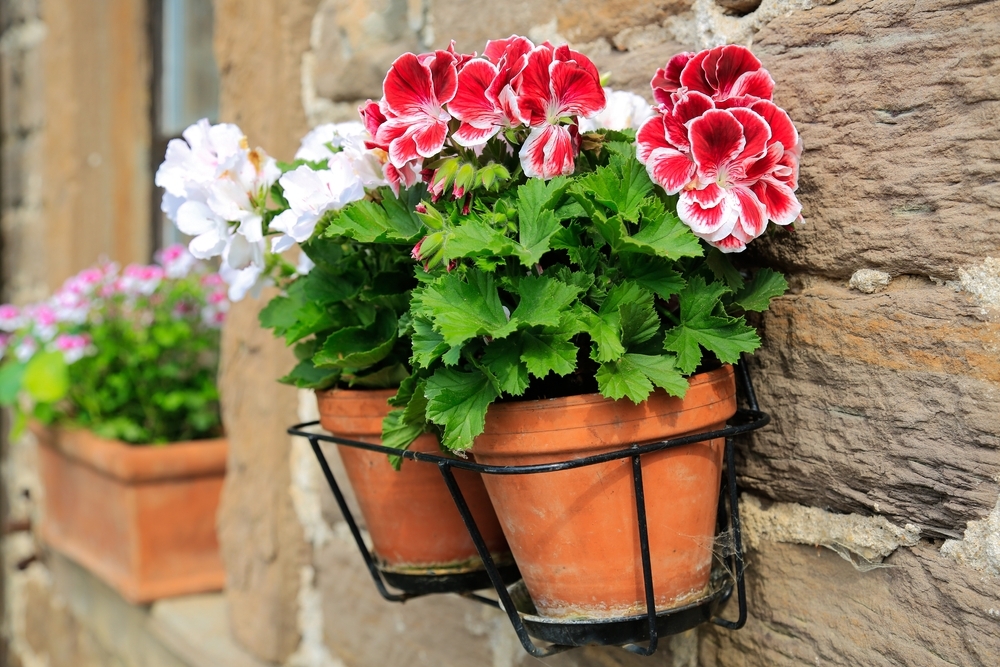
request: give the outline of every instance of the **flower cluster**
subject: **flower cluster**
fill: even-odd
[[[642,126],[637,137],[639,160],[645,164],[650,177],[670,194],[679,193],[677,214],[700,238],[725,252],[738,252],[764,231],[769,220],[779,225],[788,225],[800,217],[801,207],[796,197],[799,160],[802,148],[799,136],[787,113],[771,101],[775,82],[757,59],[745,47],[730,45],[695,53],[678,54],[656,73],[651,83],[654,98],[658,104],[656,115]]]
[[[147,312],[169,297],[166,293],[175,291],[177,283],[187,284],[193,280],[198,287],[180,299],[174,299],[173,316],[177,318],[200,317],[200,325],[215,329],[220,328],[229,304],[220,276],[207,272],[207,268],[178,243],[159,252],[157,264],[147,265],[131,264],[122,269],[116,263],[106,263],[86,269],[68,279],[48,300],[21,308],[11,304],[0,305],[0,358],[8,354],[20,362],[26,363],[39,352],[60,351],[69,365],[93,350],[87,329],[93,322],[103,322],[112,317],[132,317],[138,322],[149,318]]]
[[[220,328],[229,304],[221,278],[179,244],[160,251],[156,264],[150,265],[102,263],[70,277],[48,300],[21,308],[8,304],[0,306],[0,404],[33,409],[35,417],[44,421],[71,421],[96,429],[106,435],[134,442],[184,439],[218,431],[217,391],[214,382]]]
[[[155,183],[166,190],[161,208],[184,234],[194,237],[189,246],[192,255],[200,260],[222,255],[231,282],[250,287],[264,271],[264,222],[268,191],[281,174],[275,161],[260,148],[250,149],[246,138],[237,126],[230,124],[210,125],[205,119],[185,129],[182,139],[170,140],[165,159],[156,172]],[[239,298],[243,296],[235,289],[232,296]]]
[[[383,98],[378,102],[369,101],[359,109],[366,127],[373,137],[369,145],[384,152],[387,157],[384,167],[385,178],[396,189],[413,186],[420,178],[434,185],[442,180],[434,168],[425,173],[425,160],[432,160],[450,145],[452,155],[463,149],[479,150],[494,137],[500,137],[505,149],[517,152],[523,172],[530,177],[547,179],[572,173],[580,144],[578,119],[591,117],[604,109],[607,100],[596,67],[587,57],[565,45],[556,47],[546,42],[537,46],[523,36],[487,42],[483,56],[456,53],[453,45],[447,49],[419,55],[407,52],[394,61],[384,81]]]

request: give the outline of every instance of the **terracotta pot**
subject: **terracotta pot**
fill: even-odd
[[[529,593],[539,612],[548,617],[618,617],[644,613],[646,609],[630,457],[572,470],[527,475],[485,476],[485,482]],[[638,406],[627,400],[612,401],[595,394],[547,400],[495,404],[488,409],[484,434],[478,437],[472,450],[480,463],[504,465],[524,465],[568,460],[621,449],[628,444],[654,442],[677,436],[721,428],[736,411],[734,371],[728,366],[693,377],[683,401],[658,390]],[[680,606],[705,594],[709,582],[720,487],[724,438],[643,455],[642,467],[654,588],[658,610]]]
[[[383,570],[407,573],[455,573],[482,569],[482,562],[437,466],[413,461],[404,461],[399,471],[393,469],[386,455],[339,445],[338,450],[368,528],[376,555]],[[377,444],[381,442],[381,424],[390,409],[386,401],[395,394],[395,390],[333,390],[316,392],[322,427],[336,436]],[[499,562],[510,561],[509,549],[480,474],[454,469],[454,474],[489,549]],[[413,450],[441,454],[436,435],[424,434],[411,445]]]
[[[39,466],[44,489],[44,512],[40,530],[42,540],[96,574],[132,603],[144,603],[168,597],[223,589],[225,573],[218,551],[216,516],[226,468],[227,440],[220,439],[158,445],[137,446],[100,438],[85,430],[44,429],[32,427],[39,437]]]

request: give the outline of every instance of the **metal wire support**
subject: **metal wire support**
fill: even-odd
[[[759,410],[751,380],[742,362],[736,368],[748,408],[738,410],[730,425],[715,431],[680,437],[656,443],[630,446],[621,450],[570,460],[551,463],[514,466],[487,465],[441,455],[399,450],[305,430],[319,422],[299,424],[290,428],[288,432],[308,439],[381,596],[388,601],[399,602],[435,591],[390,593],[375,560],[366,544],[321,448],[320,442],[329,442],[433,464],[437,466],[483,562],[485,571],[499,599],[494,600],[470,591],[461,592],[463,596],[499,608],[505,612],[523,648],[532,656],[542,658],[587,644],[617,645],[632,653],[648,656],[657,650],[659,636],[680,632],[707,621],[735,631],[743,626],[748,618],[735,460],[734,437],[760,428],[769,423],[770,417]],[[646,611],[644,615],[630,618],[566,623],[552,622],[519,612],[508,587],[515,581],[505,581],[491,554],[455,478],[453,470],[460,469],[488,475],[522,475],[568,470],[630,457],[631,462]],[[731,529],[733,538],[733,553],[728,556],[728,564],[733,580],[706,599],[681,608],[660,612],[656,611],[641,458],[644,454],[725,437],[725,472],[720,496],[719,525],[721,530]],[[738,618],[732,622],[715,614],[734,592],[737,598]],[[533,636],[549,643],[545,648],[534,644]]]

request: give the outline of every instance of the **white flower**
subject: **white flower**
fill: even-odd
[[[232,233],[223,252],[223,260],[220,266],[219,274],[229,287],[228,296],[231,302],[241,301],[249,292],[256,298],[264,286],[270,283],[270,279],[261,279],[265,268],[265,243],[263,239],[251,243],[244,236]]]
[[[246,149],[246,139],[238,126],[231,124],[211,125],[205,118],[185,129],[182,139],[171,140],[168,144],[165,159],[158,169],[155,178],[155,184],[167,190],[160,207],[171,219],[175,219],[182,202],[193,199],[204,201],[208,187],[224,172],[231,167],[235,158]]]
[[[315,264],[305,252],[300,251],[296,268],[296,274],[301,275],[308,275],[315,266]]]
[[[653,108],[639,95],[625,91],[616,91],[606,87],[607,104],[603,111],[591,118],[580,118],[579,123],[580,132],[587,132],[602,129],[618,130],[631,129],[638,130],[644,122],[652,117],[654,113]]]
[[[229,226],[226,220],[214,213],[208,205],[202,202],[191,200],[186,202],[178,208],[176,219],[176,226],[184,234],[194,237],[189,244],[189,250],[194,257],[201,259],[206,259],[219,255],[225,249],[229,233]]]
[[[346,140],[357,137],[366,137],[367,133],[363,125],[356,121],[341,123],[330,123],[317,126],[302,139],[300,147],[296,153],[294,158],[315,162],[326,161],[339,151],[343,146]]]
[[[270,229],[283,232],[282,236],[273,240],[272,251],[281,252],[310,238],[318,221],[327,211],[340,209],[348,203],[362,199],[365,195],[364,182],[355,170],[351,156],[345,153],[339,153],[332,156],[328,162],[329,168],[324,170],[314,170],[304,165],[282,176],[279,182],[284,190],[284,196],[291,207],[277,216],[271,223]]]

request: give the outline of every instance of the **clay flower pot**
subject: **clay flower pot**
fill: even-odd
[[[646,613],[645,597],[630,458],[570,470],[539,474],[483,476],[529,593],[540,614],[556,618],[585,617],[610,618]],[[597,394],[491,405],[487,414],[485,432],[477,438],[472,451],[481,464],[520,465],[563,461],[621,449],[632,443],[647,443],[723,427],[736,410],[734,373],[731,366],[692,377],[685,399],[672,398],[659,389],[641,404],[606,399]],[[643,455],[642,466],[652,570],[658,611],[689,603],[707,592],[712,564],[724,438]]]
[[[227,441],[223,439],[141,446],[103,439],[85,430],[44,429],[33,427],[39,441],[39,465],[44,491],[44,512],[40,530],[42,539],[104,580],[132,603],[144,603],[162,598],[223,589],[225,573],[218,551],[216,516],[226,468]]]
[[[437,466],[413,461],[404,461],[400,470],[393,469],[386,455],[346,446],[337,447],[367,526],[380,567],[383,571],[404,574],[458,574],[482,569],[482,561]],[[395,390],[335,390],[317,391],[321,426],[334,435],[380,445],[382,421],[390,409],[386,401],[395,394]],[[510,561],[509,549],[480,474],[454,469],[454,474],[491,554],[500,564]],[[424,434],[411,445],[412,450],[441,454],[436,435]]]

